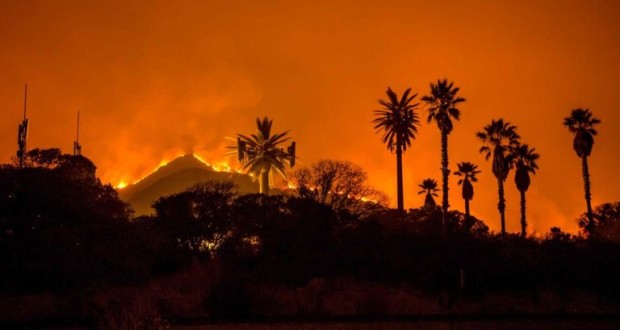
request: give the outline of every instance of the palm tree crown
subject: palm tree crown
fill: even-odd
[[[437,181],[433,179],[428,178],[421,181],[423,182],[417,186],[421,189],[417,194],[426,194],[425,199],[424,208],[431,209],[436,208],[436,203],[433,197],[437,197],[439,190]]]
[[[530,183],[530,178],[529,173],[535,174],[535,173],[538,168],[538,164],[537,162],[540,157],[535,148],[530,148],[528,144],[522,144],[513,149],[514,165],[516,169],[515,177],[515,181],[517,188],[521,191],[527,191],[529,187]]]
[[[417,193],[420,194],[424,194],[431,195],[436,197],[438,196],[437,192],[439,192],[438,184],[436,180],[429,178],[422,180],[422,182],[418,186],[421,190]]]
[[[512,166],[512,155],[511,150],[518,145],[520,137],[516,132],[516,126],[510,124],[502,119],[494,120],[488,125],[483,128],[483,131],[476,133],[477,137],[482,141],[483,145],[480,149],[480,153],[484,154],[487,161],[493,155],[492,171],[497,179],[505,180]]]
[[[412,103],[417,94],[410,95],[411,89],[407,89],[399,100],[398,96],[392,89],[388,87],[387,92],[388,100],[379,99],[378,102],[385,108],[374,111],[376,117],[372,122],[375,124],[374,129],[378,132],[383,132],[382,142],[386,143],[388,150],[392,152],[399,148],[404,152],[411,144],[411,140],[415,138],[419,121],[418,115],[415,111],[418,107],[420,103]]]
[[[249,136],[238,134],[238,146],[230,148],[238,148],[241,156],[242,168],[247,172],[261,177],[261,193],[268,193],[268,178],[272,169],[285,178],[285,166],[291,165],[295,156],[288,151],[286,151],[279,145],[291,139],[287,137],[288,131],[271,135],[272,120],[265,117],[263,119],[257,118],[257,133]]]
[[[478,182],[477,174],[481,173],[477,165],[469,162],[462,162],[457,164],[458,171],[453,174],[460,177],[463,177],[458,180],[458,185],[463,185],[463,189],[462,194],[464,199],[469,200],[473,199],[473,187],[471,182]]]
[[[437,124],[441,132],[449,133],[453,130],[452,118],[459,121],[460,111],[457,107],[458,104],[464,102],[465,98],[457,96],[460,88],[453,86],[454,82],[448,82],[446,78],[443,80],[438,80],[436,84],[431,83],[430,87],[431,91],[430,95],[424,96],[420,99],[429,105],[428,109],[429,113],[427,119],[429,123],[434,120]]]
[[[601,123],[601,120],[593,116],[593,115],[589,109],[583,109],[579,108],[572,111],[570,116],[564,119],[564,125],[568,128],[570,132],[574,134],[573,147],[579,157],[590,155],[594,141],[594,137],[597,133],[596,129],[594,129],[594,125]]]

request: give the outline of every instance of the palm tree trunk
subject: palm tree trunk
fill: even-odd
[[[260,173],[259,188],[259,192],[262,194],[268,195],[269,193],[269,171],[263,171]]]
[[[471,224],[470,214],[470,210],[469,199],[465,199],[465,226],[468,231],[471,229],[470,222]]]
[[[449,175],[448,162],[448,136],[446,132],[441,132],[441,151],[442,175],[443,183],[442,187],[443,191],[442,206],[442,231],[445,236],[445,229],[446,217],[448,210],[449,206],[448,197],[448,179]]]
[[[442,165],[443,187],[442,185],[443,192],[442,207],[445,213],[449,209],[448,192],[449,191],[448,184],[449,175],[448,162],[448,136],[446,133],[442,133],[441,140],[442,157],[441,161]]]
[[[585,154],[582,158],[582,172],[584,183],[585,196],[587,207],[587,215],[589,223],[588,224],[588,231],[591,233],[594,228],[594,224],[593,217],[591,202],[591,193],[590,191],[591,187],[587,157]]]
[[[466,219],[469,219],[470,215],[470,211],[469,200],[467,199],[465,199],[465,213]]]
[[[527,225],[526,218],[526,203],[525,190],[520,190],[520,198],[521,218],[521,235],[524,239],[526,236],[526,229]]]
[[[402,151],[400,145],[397,145],[396,155],[397,161],[397,206],[399,211],[402,212],[404,211],[404,199],[403,184],[402,161]]]
[[[502,236],[505,236],[506,232],[505,225],[505,205],[504,192],[503,181],[502,179],[498,179],[498,192],[499,198],[498,205],[498,209],[500,213],[501,221],[501,232]]]

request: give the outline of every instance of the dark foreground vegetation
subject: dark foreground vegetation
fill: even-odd
[[[588,227],[583,236],[572,236],[555,227],[543,240],[510,235],[504,237],[490,233],[483,222],[453,210],[446,217],[445,235],[441,234],[442,211],[438,206],[401,212],[380,207],[365,208],[363,212],[353,212],[317,201],[311,194],[238,195],[232,183],[208,182],[154,202],[154,215],[134,218],[130,208],[119,199],[115,189],[98,181],[93,163],[81,156],[63,155],[54,149],[31,151],[23,169],[8,165],[0,166],[0,323],[5,324],[23,322],[70,322],[116,328],[131,324],[146,328],[159,328],[181,320],[201,319],[206,320],[254,317],[297,317],[429,315],[539,315],[543,314],[614,315],[620,306],[619,204],[607,204],[595,209],[595,227]],[[591,222],[583,218],[584,227]]]

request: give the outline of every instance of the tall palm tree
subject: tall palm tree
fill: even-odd
[[[587,209],[587,214],[589,222],[589,229],[593,229],[594,223],[591,204],[591,186],[587,158],[590,156],[594,142],[594,137],[597,133],[596,129],[594,129],[594,126],[601,123],[601,120],[593,116],[590,109],[573,109],[570,116],[564,119],[564,124],[574,136],[573,143],[573,148],[577,154],[582,160],[582,172],[584,183],[585,196]]]
[[[417,194],[426,194],[425,199],[424,208],[430,210],[434,209],[436,207],[436,203],[433,197],[437,197],[438,196],[437,192],[439,191],[437,181],[433,179],[428,178],[423,180],[421,184],[418,185],[421,190]]]
[[[286,151],[279,145],[291,139],[287,137],[288,131],[271,135],[272,120],[265,117],[263,119],[257,118],[257,133],[249,136],[238,134],[238,145],[229,148],[237,149],[239,154],[239,158],[242,163],[242,168],[247,172],[259,177],[259,190],[261,194],[269,194],[269,177],[272,170],[274,170],[283,177],[285,177],[285,167],[294,165],[294,144]]]
[[[415,110],[417,110],[419,103],[412,103],[417,94],[410,95],[411,90],[410,88],[405,91],[400,99],[397,94],[388,87],[387,92],[388,100],[379,99],[378,101],[383,107],[383,109],[373,111],[376,118],[371,122],[375,124],[374,129],[378,132],[383,132],[382,143],[386,144],[389,151],[396,153],[397,163],[397,203],[399,211],[404,211],[403,185],[402,170],[402,153],[406,151],[415,137],[419,123],[418,115]]]
[[[466,99],[457,95],[460,88],[454,87],[454,83],[445,79],[438,80],[436,84],[430,83],[431,94],[420,98],[427,104],[429,113],[427,118],[427,122],[436,121],[441,134],[441,166],[443,183],[442,188],[443,192],[442,205],[443,214],[442,219],[442,228],[445,227],[445,217],[449,208],[448,193],[449,190],[448,183],[450,171],[448,166],[448,136],[453,129],[452,119],[459,120],[460,114],[460,110],[456,107]]]
[[[525,194],[530,185],[531,181],[529,173],[535,174],[535,173],[538,168],[537,162],[541,155],[535,152],[535,148],[531,148],[526,144],[517,146],[513,151],[514,163],[516,168],[515,177],[515,183],[520,193],[521,219],[521,236],[525,238],[527,225],[526,218],[526,201]]]
[[[510,124],[502,119],[492,120],[490,124],[484,127],[482,131],[476,133],[477,137],[482,141],[483,145],[480,149],[480,153],[484,154],[487,161],[492,155],[492,171],[498,182],[498,198],[499,196],[498,208],[501,219],[501,231],[504,236],[506,232],[505,227],[505,206],[504,189],[503,185],[513,164],[512,160],[513,156],[511,150],[517,146],[519,141],[520,137],[516,132],[516,126]]]
[[[476,176],[481,172],[475,164],[468,162],[462,162],[457,164],[458,170],[454,175],[461,177],[458,182],[459,185],[462,185],[462,196],[465,201],[465,214],[467,221],[470,217],[470,209],[469,202],[473,199],[474,191],[472,182],[477,182],[478,180]]]

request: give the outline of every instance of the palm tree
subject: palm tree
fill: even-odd
[[[399,100],[397,94],[388,87],[387,92],[388,100],[379,99],[378,101],[383,107],[383,109],[373,111],[376,118],[371,122],[375,124],[374,129],[378,132],[383,132],[382,142],[386,144],[389,151],[396,153],[397,163],[397,203],[399,211],[404,211],[403,185],[402,170],[402,153],[406,151],[415,137],[419,123],[418,115],[415,111],[418,107],[419,103],[412,103],[417,94],[410,95],[411,89],[407,89]]]
[[[427,119],[428,122],[435,121],[437,124],[441,134],[441,166],[443,183],[442,187],[443,191],[442,206],[443,213],[442,218],[442,228],[445,227],[445,217],[449,208],[448,193],[448,179],[450,172],[448,165],[448,136],[453,129],[452,119],[459,120],[460,114],[460,110],[457,108],[458,104],[464,102],[465,98],[456,95],[461,88],[454,87],[454,83],[446,79],[442,80],[438,80],[436,84],[430,83],[431,92],[430,95],[425,96],[420,99],[427,104],[429,112]]]
[[[591,186],[587,158],[590,156],[594,142],[594,137],[597,133],[593,126],[601,123],[601,120],[593,116],[589,109],[583,109],[579,108],[572,111],[570,116],[564,119],[564,124],[574,136],[573,143],[573,148],[577,154],[582,160],[582,172],[584,183],[585,196],[587,209],[587,215],[589,222],[589,229],[593,229],[594,223],[591,204]]]
[[[428,178],[424,180],[418,185],[421,190],[417,194],[426,194],[425,198],[424,209],[431,210],[436,207],[436,203],[433,197],[437,197],[438,196],[437,192],[439,191],[437,181],[433,179]]]
[[[263,119],[257,118],[257,126],[258,130],[257,134],[253,134],[249,137],[238,133],[238,145],[229,148],[237,149],[239,155],[239,159],[242,163],[242,168],[247,172],[259,177],[259,190],[261,194],[268,194],[269,190],[269,177],[272,170],[274,170],[285,178],[285,167],[294,165],[294,142],[286,151],[279,145],[291,139],[287,137],[288,131],[271,135],[272,120],[265,117]]]
[[[501,231],[504,236],[506,232],[505,227],[505,206],[504,189],[503,184],[507,177],[509,172],[512,167],[512,160],[513,156],[511,150],[517,146],[520,137],[516,132],[516,126],[510,124],[502,119],[492,120],[490,124],[484,127],[483,130],[476,134],[480,139],[484,145],[480,148],[480,152],[485,155],[486,161],[493,155],[492,166],[492,171],[498,182],[498,194],[499,198],[498,207],[501,219]]]
[[[461,177],[458,182],[459,185],[462,185],[462,196],[465,201],[465,216],[468,221],[470,217],[470,211],[469,202],[473,199],[474,193],[472,182],[478,182],[476,175],[482,173],[475,164],[468,162],[462,162],[457,164],[458,170],[454,175]]]
[[[531,182],[529,173],[535,174],[538,167],[537,161],[541,156],[535,152],[535,148],[531,148],[526,144],[517,146],[513,151],[514,163],[516,168],[515,177],[515,183],[520,193],[521,219],[521,236],[525,238],[527,225],[526,218],[526,201],[525,194],[529,187]]]

